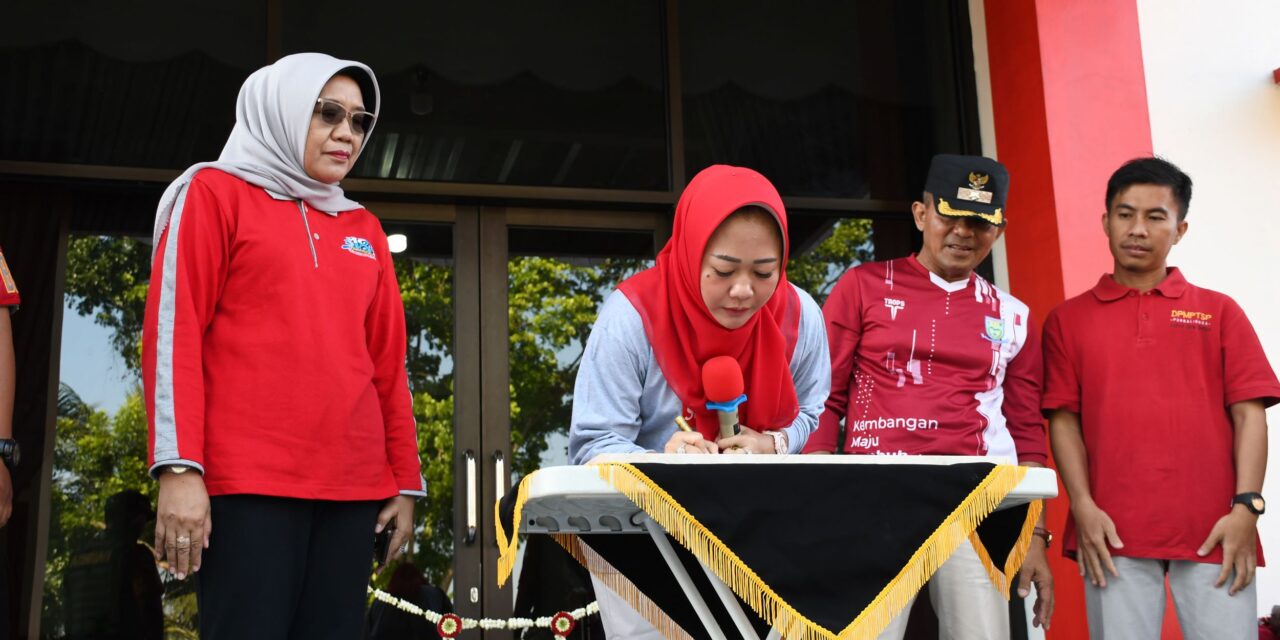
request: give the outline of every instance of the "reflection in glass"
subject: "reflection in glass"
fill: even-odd
[[[459,2],[387,4],[376,10],[379,29],[351,29],[350,3],[337,0],[285,0],[283,38],[285,53],[318,50],[369,64],[378,75],[383,99],[377,132],[355,168],[352,176],[451,182],[661,190],[668,187],[666,104],[664,95],[661,3],[644,0],[533,2]]]
[[[151,546],[154,540],[154,500],[157,487],[147,470],[147,421],[139,380],[139,346],[149,269],[150,246],[131,237],[73,236],[68,247],[66,298],[68,313],[91,319],[101,328],[100,338],[109,342],[111,357],[68,354],[62,369],[78,381],[94,375],[123,377],[123,397],[101,397],[101,405],[84,402],[72,386],[60,386],[51,497],[52,509],[41,624],[45,638],[161,638],[163,630],[194,637],[196,627],[194,583],[178,581],[156,567]],[[76,321],[64,321],[64,333],[74,326]],[[123,361],[123,376],[115,367]]]
[[[907,198],[921,187],[930,156],[940,151],[963,151],[963,132],[973,128],[962,79],[968,54],[967,13],[963,4],[946,0],[873,0],[822,4],[818,12],[812,4],[746,0],[707,0],[679,4],[680,40],[686,159],[689,176],[715,162],[749,166],[766,175],[784,195],[891,199]]]
[[[149,522],[154,522],[155,515],[149,498],[136,490],[128,489],[112,494],[106,501],[104,530],[73,548],[62,578],[62,590],[67,638],[108,638],[158,640],[163,637],[164,616],[162,610],[163,589],[151,547],[140,540]]]
[[[420,500],[415,509],[415,538],[406,557],[422,570],[428,583],[448,589],[452,579],[453,545],[453,444],[454,440],[453,351],[453,332],[454,328],[452,227],[448,225],[384,222],[384,231],[389,235],[404,235],[405,250],[396,255],[395,266],[405,310],[408,347],[406,364],[413,401],[423,473],[429,488],[427,498]],[[387,588],[396,568],[382,571],[375,581],[375,586]]]
[[[4,47],[0,47],[0,84],[7,99],[4,118],[0,118],[0,155],[2,159],[176,169],[218,156],[233,124],[235,97],[244,78],[266,62],[267,13],[260,1],[242,0],[184,5],[181,11],[165,0],[138,0],[125,3],[106,3],[78,0],[6,3]]]
[[[601,303],[623,279],[653,264],[653,232],[574,230],[528,227],[509,230],[508,294],[512,417],[513,474],[522,476],[541,466],[567,463],[567,435],[577,366]]]
[[[788,212],[791,229],[792,254],[787,265],[787,280],[809,293],[821,306],[843,272],[859,264],[876,259],[881,248],[879,243],[873,241],[872,222],[868,220],[851,218],[831,220],[822,216],[800,212]],[[806,220],[827,220],[827,225],[821,235],[805,237],[797,235],[796,228],[805,226]]]

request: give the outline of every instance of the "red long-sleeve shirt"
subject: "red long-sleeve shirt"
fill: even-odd
[[[845,452],[858,453],[1007,456],[1018,461],[1045,463],[1047,456],[1044,426],[1039,407],[1043,376],[1040,347],[1025,304],[973,273],[968,280],[950,283],[929,272],[914,256],[859,266],[842,276],[824,306],[832,363],[832,387],[818,427],[807,444],[805,451],[834,451],[839,444]],[[836,441],[841,419],[847,428],[843,444]]]
[[[143,375],[148,414],[152,471],[171,463],[187,464],[202,470],[209,495],[246,493],[312,499],[374,500],[398,494],[425,495],[404,360],[406,349],[404,312],[386,238],[377,219],[365,209],[335,214],[317,211],[302,202],[276,196],[221,171],[207,169],[196,174],[155,251],[143,333]]]

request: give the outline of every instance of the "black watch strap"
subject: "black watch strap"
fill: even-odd
[[[8,438],[6,439],[0,439],[0,459],[2,459],[5,466],[11,469],[15,467],[19,463],[20,455],[20,449],[16,439]]]
[[[1232,505],[1241,504],[1245,506],[1248,510],[1256,515],[1261,515],[1265,513],[1266,508],[1266,504],[1265,500],[1261,494],[1256,492],[1248,492],[1237,494],[1232,501]]]

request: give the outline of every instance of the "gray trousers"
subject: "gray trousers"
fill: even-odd
[[[969,542],[965,540],[946,562],[942,564],[926,586],[939,622],[939,640],[1007,640],[1011,636],[1008,602],[993,585],[977,553]],[[903,610],[878,637],[878,640],[901,640],[905,634],[911,608],[915,601],[914,596]]]
[[[1257,638],[1256,581],[1234,596],[1227,595],[1231,580],[1220,589],[1213,586],[1223,565],[1178,560],[1172,561],[1112,556],[1120,577],[1107,574],[1105,587],[1097,588],[1085,578],[1085,593],[1090,637],[1094,640],[1156,640],[1160,638],[1166,600],[1165,585],[1166,570],[1184,640],[1252,640]]]

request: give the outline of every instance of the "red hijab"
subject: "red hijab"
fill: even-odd
[[[655,266],[624,281],[619,287],[639,313],[660,369],[683,405],[683,415],[694,417],[694,428],[711,441],[720,435],[716,413],[707,410],[701,374],[703,363],[716,356],[732,356],[742,365],[747,401],[739,407],[741,423],[756,429],[774,430],[789,426],[798,414],[799,406],[789,366],[798,335],[801,308],[798,296],[786,279],[787,221],[784,205],[774,186],[755,170],[716,164],[698,173],[684,190],[677,206],[671,238],[657,257]],[[730,330],[717,323],[701,297],[700,274],[705,247],[716,229],[729,215],[746,206],[759,206],[775,215],[783,241],[778,286],[770,300],[741,327]]]

